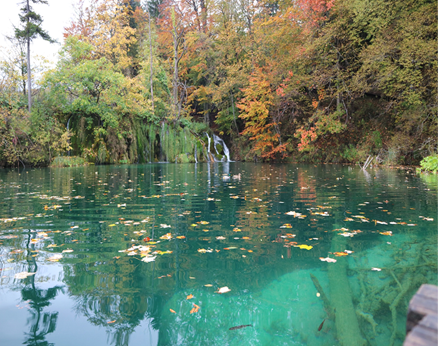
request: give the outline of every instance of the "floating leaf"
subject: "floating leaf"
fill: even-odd
[[[325,261],[329,263],[334,263],[338,260],[328,257],[324,258],[322,257],[318,258],[322,261]]]
[[[381,235],[392,236],[392,231],[386,231],[384,232],[380,232]]]
[[[109,227],[117,226],[116,225],[116,224],[110,224]]]
[[[297,248],[309,250],[313,248],[313,246],[303,244],[301,245],[292,245],[295,247],[299,247]]]
[[[333,252],[332,254],[338,257],[345,256],[349,255],[348,254],[347,252]]]
[[[150,262],[155,261],[156,257],[157,256],[146,256],[142,258],[142,261],[147,263]]]
[[[112,324],[116,322],[116,320],[112,320],[114,321],[108,321],[107,324]]]
[[[54,254],[54,255],[48,258],[47,260],[54,262],[57,262],[63,257],[62,254]]]
[[[198,312],[198,311],[200,307],[198,305],[194,304],[193,303],[193,308],[191,309],[190,314]]]
[[[223,236],[219,236],[215,238],[218,240],[222,240],[227,239]]]
[[[27,277],[35,274],[35,272],[21,272],[16,274],[15,273],[14,278],[18,279],[22,279],[27,278]]]
[[[222,287],[218,289],[219,290],[215,292],[221,294],[231,291],[231,289],[230,289],[226,286],[224,287]]]
[[[160,239],[165,239],[170,240],[172,238],[172,234],[170,233],[168,233],[160,237]]]
[[[379,268],[374,267],[370,270],[377,271],[381,271],[381,269]]]
[[[208,287],[213,287],[213,285],[211,284],[206,284],[203,286]]]
[[[183,236],[178,236],[175,238],[180,239],[184,239],[187,237]]]
[[[170,309],[170,312],[175,313],[177,312],[172,309]]]
[[[242,230],[236,227],[232,230],[235,232],[238,232]]]
[[[192,299],[194,296],[191,294],[187,296],[187,300]]]
[[[163,228],[171,228],[171,225],[164,224],[160,224],[160,227]]]

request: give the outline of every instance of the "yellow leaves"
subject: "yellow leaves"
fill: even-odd
[[[175,238],[180,239],[184,239],[187,237],[183,236],[178,236]]]
[[[281,228],[292,228],[292,225],[288,223],[285,224],[280,227]]]
[[[213,287],[213,285],[211,284],[206,284],[203,286],[208,287]]]
[[[204,249],[198,249],[198,252],[201,253],[211,253],[214,251],[211,249],[206,249],[208,250]]]
[[[113,227],[117,225],[115,224],[110,224],[109,227]]]
[[[240,229],[237,227],[236,227],[232,230],[235,232],[239,232],[242,230]]]
[[[160,239],[169,240],[172,238],[172,234],[171,233],[167,233],[167,234],[161,236]]]
[[[347,252],[333,252],[332,254],[338,257],[345,256],[349,255],[348,254]]]
[[[170,312],[175,314],[177,312],[175,310],[171,309],[170,308]]]
[[[188,295],[186,299],[189,300],[193,298],[194,297],[191,293],[190,295]]]
[[[392,231],[387,231],[383,232],[380,232],[381,235],[390,236],[392,236]]]
[[[199,221],[201,222],[196,222],[203,225],[206,225],[210,223],[206,221]]]
[[[293,246],[298,248],[303,249],[309,250],[313,248],[314,247],[309,245],[303,244],[299,245],[293,245]]]
[[[167,250],[165,251],[157,251],[153,252],[153,254],[157,254],[161,255],[166,254],[170,254],[174,252],[172,251]]]

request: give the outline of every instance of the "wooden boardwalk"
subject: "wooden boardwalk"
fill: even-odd
[[[407,315],[406,338],[404,342],[404,346],[438,346],[438,286],[427,284],[423,284],[410,301]]]

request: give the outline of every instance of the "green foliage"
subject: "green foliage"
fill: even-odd
[[[421,167],[421,171],[437,173],[438,171],[438,155],[434,155],[426,157],[420,162]]]

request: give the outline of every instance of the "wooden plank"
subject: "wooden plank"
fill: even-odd
[[[438,329],[438,315],[427,315],[420,321],[418,325],[421,325],[426,328],[429,329],[437,331]]]
[[[434,285],[428,284],[423,284],[417,292],[419,295],[429,298],[431,298],[437,301],[438,299],[438,287]],[[436,313],[437,311],[437,306],[436,308]]]
[[[438,346],[438,334],[437,329],[430,329],[423,325],[416,325],[412,330],[407,336],[404,342],[404,346]],[[437,320],[437,315],[436,318]]]
[[[418,290],[416,294],[415,294],[410,301],[407,316],[406,333],[409,333],[418,323],[424,316],[431,315],[436,315],[437,317],[438,311],[438,293],[437,286],[427,284],[423,284]]]

